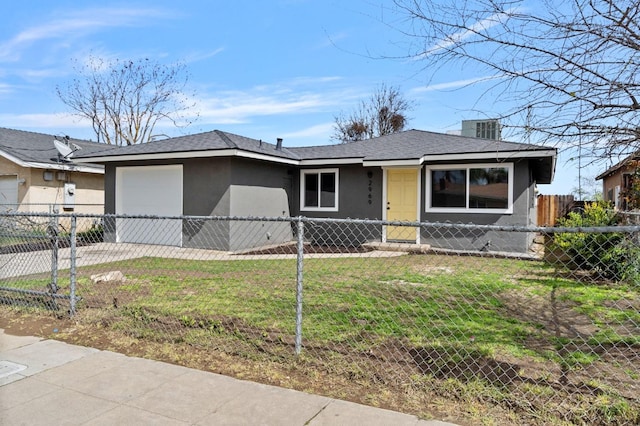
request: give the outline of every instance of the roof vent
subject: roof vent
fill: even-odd
[[[282,150],[282,145],[283,139],[281,138],[277,138],[276,150]]]

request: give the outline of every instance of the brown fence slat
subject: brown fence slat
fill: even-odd
[[[563,217],[569,211],[575,200],[573,195],[539,195],[537,201],[538,201],[537,208],[537,226],[554,226],[558,218]]]

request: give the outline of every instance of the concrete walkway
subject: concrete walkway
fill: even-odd
[[[21,425],[280,425],[420,425],[443,426],[452,424],[433,420],[420,420],[414,416],[286,389],[235,379],[220,375],[150,360],[129,357],[116,353],[72,345],[53,340],[8,335],[0,328],[0,424],[4,426]]]

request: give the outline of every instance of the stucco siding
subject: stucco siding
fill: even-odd
[[[27,193],[27,189],[30,183],[30,169],[22,167],[0,156],[0,175],[12,177],[15,176],[18,181],[24,179],[24,183],[18,184],[18,193],[17,202],[22,203]],[[17,209],[18,206],[5,206],[6,209],[11,210]]]
[[[307,211],[301,210],[300,189],[300,170],[295,171],[296,175],[294,181],[294,196],[292,202],[292,214],[312,217],[378,219],[382,219],[382,169],[378,167],[364,168],[360,165],[339,166],[338,199],[338,211],[333,212],[315,211]]]
[[[231,215],[235,217],[289,217],[287,194],[283,188],[271,188],[259,186],[239,185],[232,185],[230,189],[231,199]],[[288,242],[293,240],[292,226],[290,222],[268,221],[231,221],[229,225],[229,246],[231,251],[236,251]]]
[[[104,199],[104,174],[69,171],[62,171],[64,179],[58,180],[58,171],[38,168],[26,168],[18,165],[0,156],[0,175],[9,176],[16,176],[18,183],[18,206],[13,206],[16,210],[26,212],[50,212],[54,207],[61,211],[64,200],[63,188],[66,181],[76,185],[75,204],[74,212],[88,214],[101,214],[105,211],[103,207]],[[45,180],[43,174],[47,171],[53,173],[53,180]]]
[[[55,205],[61,213],[64,200],[64,184],[68,182],[76,185],[74,208],[65,212],[88,214],[104,214],[104,175],[68,171],[64,171],[64,180],[58,180],[57,175],[60,171],[53,171],[54,179],[50,181],[44,180],[44,169],[31,169],[29,185],[21,207],[22,211],[48,212],[51,206]]]
[[[231,182],[231,174],[230,159],[226,158],[215,158],[211,159],[193,159],[183,161],[184,209],[184,215],[207,216],[213,215],[218,216],[225,216],[229,214],[229,204],[227,190]]]
[[[290,217],[290,199],[292,183],[292,171],[288,166],[260,161],[236,158],[232,160],[230,194],[230,215],[240,217]],[[229,250],[238,251],[256,247],[278,244],[291,241],[293,236],[290,222],[249,222],[231,221],[229,232]]]
[[[298,216],[330,218],[382,219],[384,215],[383,206],[383,170],[379,167],[365,167],[358,165],[332,166],[339,169],[337,211],[307,211],[300,207],[300,168],[241,158],[205,158],[174,161],[158,161],[141,163],[146,165],[161,164],[184,164],[184,214],[199,216]],[[237,223],[208,219],[183,221],[183,244],[188,247],[210,248],[235,251],[257,246],[280,243],[293,238],[289,223],[258,224],[259,229],[252,228],[255,224]],[[472,223],[483,225],[525,226],[535,224],[534,187],[527,159],[513,164],[513,197],[512,212],[508,214],[474,213],[434,213],[425,211],[425,165],[420,170],[419,221],[426,222]],[[527,251],[532,238],[528,233],[470,232],[459,232],[455,235],[433,232],[424,228],[419,241],[439,247],[473,250],[484,249],[523,252]],[[306,228],[308,240],[317,244],[356,246],[369,241],[381,241],[383,227],[368,225],[348,228],[340,226],[315,224]],[[108,189],[104,209],[109,213],[115,212],[115,181],[113,177],[116,165],[107,165],[105,180]],[[134,162],[126,162],[126,166],[139,165]]]
[[[513,212],[509,214],[497,214],[468,212],[460,213],[434,213],[425,211],[425,198],[423,195],[421,210],[421,222],[474,224],[479,225],[517,226],[524,226],[535,224],[535,217],[532,218],[534,198],[534,182],[530,180],[529,165],[527,161],[522,161],[514,163],[513,192]],[[421,243],[428,244],[438,247],[465,250],[475,250],[488,249],[497,251],[518,252],[527,252],[534,236],[529,233],[523,233],[473,230],[469,231],[459,230],[453,233],[432,228],[424,228],[421,234]]]
[[[346,165],[339,167],[338,198],[338,211],[334,212],[312,211],[301,210],[300,189],[300,171],[296,171],[294,190],[295,198],[293,202],[295,212],[292,214],[313,218],[365,219],[382,220],[383,170],[379,167],[362,167],[362,165]],[[365,225],[351,226],[351,229],[333,224],[322,224],[316,223],[308,226],[307,233],[311,242],[320,245],[358,246],[364,243],[372,241],[381,241],[381,226]]]
[[[621,191],[624,189],[624,182],[623,175],[633,173],[633,167],[626,166],[617,170],[609,175],[603,178],[603,196],[604,200],[609,201],[617,208],[622,209],[623,207],[623,203],[619,196]]]

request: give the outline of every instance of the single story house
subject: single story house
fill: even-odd
[[[81,154],[74,160],[105,164],[105,213],[180,216],[241,216],[264,217],[298,216],[330,218],[360,218],[401,221],[455,222],[515,226],[536,225],[535,185],[550,183],[555,172],[556,149],[534,145],[411,130],[363,141],[312,147],[284,147],[281,138],[275,144],[217,130],[90,154]],[[143,228],[120,219],[111,238],[117,241],[165,244],[188,247],[203,247],[234,251],[281,242],[274,239],[274,235],[291,235],[291,230],[282,232],[287,223],[266,222],[257,230],[243,223],[206,221],[152,221]],[[313,240],[325,244],[360,244],[367,241],[401,241],[450,245],[448,235],[423,233],[415,228],[375,226],[360,234],[324,229],[313,229]],[[532,237],[523,233],[493,237],[492,249],[526,252]],[[485,249],[492,235],[475,233],[455,235],[455,241],[466,249]]]
[[[4,128],[0,128],[0,211],[49,212],[53,210],[103,214],[104,192],[104,166],[100,164],[85,163],[81,164],[72,162],[62,156],[54,145],[55,136],[51,135]],[[75,151],[71,156],[79,152],[88,153],[108,149],[105,145],[87,141],[58,137],[58,142],[68,146],[70,151]]]
[[[603,197],[606,201],[610,201],[614,206],[616,210],[628,211],[628,207],[624,195],[625,192],[631,188],[633,175],[637,171],[640,160],[640,152],[636,152],[615,164],[596,177],[596,180],[602,180],[603,188]]]

